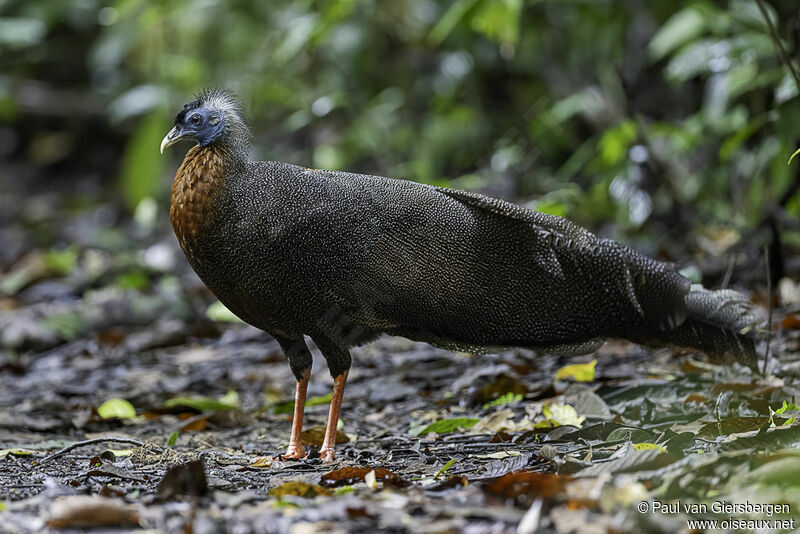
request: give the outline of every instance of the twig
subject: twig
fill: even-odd
[[[144,445],[144,442],[132,438],[116,437],[103,437],[91,439],[73,443],[42,459],[39,463],[40,464],[44,463],[60,456],[75,449],[86,446],[106,442],[115,442],[135,445],[140,447]],[[155,448],[160,450],[160,446]]]
[[[722,281],[720,285],[720,289],[726,289],[730,281],[735,265],[735,256],[731,253],[728,257],[728,264]]]
[[[768,321],[767,325],[768,331],[762,376],[766,376],[767,366],[770,353],[770,347],[772,336],[773,295],[769,252],[769,245],[765,245],[764,249],[765,265],[768,300]]]
[[[770,36],[778,52],[779,58],[785,65],[788,69],[793,77],[798,90],[800,91],[800,75],[795,68],[784,47],[775,27],[774,27],[770,18],[769,17],[763,0],[756,0],[759,9],[767,24],[770,34]]]

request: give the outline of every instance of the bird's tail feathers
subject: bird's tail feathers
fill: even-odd
[[[657,344],[683,348],[698,349],[706,353],[713,362],[728,364],[737,362],[757,371],[758,355],[756,348],[757,343],[763,336],[763,327],[766,320],[764,310],[753,303],[740,293],[732,290],[708,290],[699,285],[693,285],[685,298],[688,313],[685,321],[677,328],[655,332],[654,336]]]

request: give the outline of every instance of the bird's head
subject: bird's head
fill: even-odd
[[[182,140],[189,140],[194,141],[200,146],[207,146],[213,144],[223,144],[231,148],[245,148],[249,145],[250,135],[242,117],[241,106],[233,93],[226,90],[211,90],[198,94],[196,99],[184,105],[183,109],[177,114],[173,128],[169,131],[162,141],[160,148],[162,155],[166,148]]]

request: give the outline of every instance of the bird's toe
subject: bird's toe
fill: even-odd
[[[291,446],[286,449],[288,450],[282,455],[278,455],[276,459],[283,460],[290,459],[294,459],[301,460],[307,458],[307,455],[302,446],[295,447]]]
[[[321,459],[325,462],[331,462],[335,460],[335,452],[333,448],[324,448],[320,450],[320,455]]]

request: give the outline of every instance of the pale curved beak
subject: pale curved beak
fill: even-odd
[[[174,126],[163,139],[160,146],[160,151],[162,155],[165,149],[179,141],[183,136],[178,126]]]

